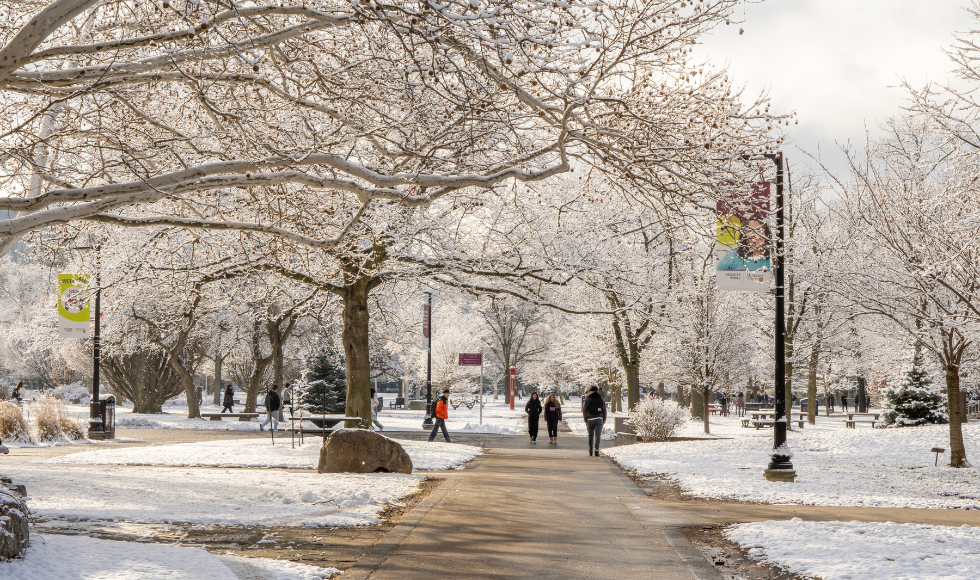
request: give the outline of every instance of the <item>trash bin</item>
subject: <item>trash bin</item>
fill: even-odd
[[[91,424],[89,429],[88,438],[97,440],[106,439],[114,439],[114,435],[115,425],[114,420],[116,400],[113,395],[92,404],[98,407],[97,412],[101,421],[102,430],[98,431],[94,430]]]

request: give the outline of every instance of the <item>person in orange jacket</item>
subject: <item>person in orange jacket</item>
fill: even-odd
[[[448,401],[450,391],[446,388],[435,404],[435,422],[428,440],[429,442],[433,441],[440,427],[447,443],[451,441],[445,422],[448,418],[448,410],[449,406]]]

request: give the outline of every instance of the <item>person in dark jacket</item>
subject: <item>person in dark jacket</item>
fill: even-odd
[[[224,413],[226,410],[231,413],[234,413],[233,407],[234,403],[234,392],[232,386],[228,385],[224,393],[222,402],[223,406],[221,413]]]
[[[267,414],[267,420],[260,424],[260,430],[264,430],[265,425],[270,424],[270,429],[275,430],[278,428],[278,413],[281,406],[281,399],[278,392],[279,386],[274,384],[268,392],[266,396],[265,403]]]
[[[547,426],[550,444],[557,445],[558,424],[562,419],[562,414],[560,401],[553,392],[544,403],[544,413]]]
[[[434,410],[435,421],[432,430],[428,439],[429,443],[433,441],[440,427],[446,442],[452,443],[445,423],[448,418],[448,411],[449,405],[448,400],[450,392],[447,388],[435,403]]]
[[[848,408],[847,397],[846,393],[842,393],[840,401],[843,412],[848,412]]]
[[[528,416],[528,431],[531,443],[535,444],[538,431],[539,417],[542,411],[542,405],[537,392],[532,392],[528,402],[525,406],[525,412]]]
[[[606,406],[596,386],[592,386],[582,401],[582,410],[588,432],[590,451],[590,456],[594,455],[599,457],[599,450],[603,425],[606,419]]]

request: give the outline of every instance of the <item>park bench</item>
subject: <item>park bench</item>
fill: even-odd
[[[872,419],[841,419],[845,424],[846,428],[854,429],[858,423],[869,424],[873,429],[878,419],[876,418]]]
[[[456,410],[460,407],[462,403],[460,402],[455,401],[451,401],[450,403],[453,409]]]
[[[846,413],[848,420],[852,420],[856,418],[870,418],[876,421],[880,418],[881,413],[874,413],[868,412],[864,413],[856,412]]]
[[[764,427],[770,428],[774,426],[775,421],[770,419],[752,419],[748,421],[750,425],[755,427],[757,430]],[[800,420],[792,420],[792,422],[797,422],[799,429],[803,429],[806,422],[805,418]],[[743,426],[749,426],[745,424],[745,420],[743,420]]]
[[[471,409],[475,406],[476,402],[471,400],[464,403],[464,405],[468,408],[466,409]]]
[[[391,409],[400,409],[398,408],[405,409],[405,399],[402,397],[397,397],[389,404]]]
[[[240,421],[249,421],[253,418],[259,417],[259,413],[202,413],[200,417],[209,419],[212,421],[220,421],[224,418],[236,418]]]

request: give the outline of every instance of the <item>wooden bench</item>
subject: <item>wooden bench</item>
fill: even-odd
[[[453,409],[456,410],[460,407],[462,403],[460,402],[455,401],[451,401],[450,403]]]
[[[855,417],[870,418],[876,421],[880,418],[881,413],[872,413],[868,412],[864,413],[855,412],[851,413],[845,413],[848,420],[853,420]]]
[[[466,409],[471,409],[475,406],[476,402],[477,401],[469,401],[464,403],[464,405],[468,408]]]
[[[261,415],[258,413],[202,413],[200,417],[209,419],[212,421],[220,421],[224,418],[236,418],[240,421],[248,421]]]
[[[856,428],[856,424],[861,423],[870,424],[873,429],[877,421],[878,423],[878,419],[874,419],[841,419],[845,424],[846,428],[850,428],[852,429]]]
[[[749,424],[755,427],[757,430],[763,427],[769,428],[774,427],[775,421],[771,420],[754,420],[748,420]],[[806,420],[794,420],[791,422],[795,422],[799,425],[799,429],[803,429],[806,422]],[[749,426],[744,422],[747,420],[743,420],[743,426]]]
[[[405,409],[405,399],[402,397],[396,397],[393,401],[389,403],[389,408],[392,409],[400,409],[398,408]]]

